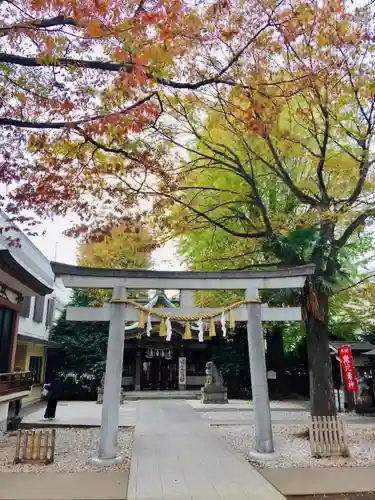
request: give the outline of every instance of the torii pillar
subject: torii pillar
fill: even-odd
[[[95,464],[101,466],[110,465],[122,462],[123,458],[118,452],[118,436],[119,410],[121,402],[122,373],[123,369],[124,334],[125,314],[126,309],[123,303],[112,302],[110,306],[111,310],[111,316],[109,327],[106,364],[103,396],[102,415],[100,433],[100,438],[98,456],[91,459],[90,461]],[[112,299],[119,299],[121,300],[126,298],[126,289],[122,287],[114,287],[112,295]]]
[[[264,340],[261,319],[261,301],[247,304],[248,319],[247,324],[247,333],[249,353],[252,394],[254,409],[254,422],[257,453],[273,453],[274,449],[268,386],[266,364],[264,352]],[[246,298],[259,298],[254,296],[254,290],[246,289]]]

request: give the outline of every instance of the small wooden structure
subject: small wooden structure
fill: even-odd
[[[32,381],[31,378],[31,372],[12,372],[10,373],[0,373],[0,396],[5,396],[12,393],[18,392],[29,391],[31,388]]]
[[[346,422],[336,417],[322,417],[311,417],[309,424],[309,432],[311,451],[313,457],[318,458],[334,456],[343,456],[348,457],[349,453]]]
[[[17,436],[16,453],[14,460],[14,463],[40,463],[48,465],[54,461],[55,440],[56,436],[56,429],[50,430],[24,431],[19,431]]]

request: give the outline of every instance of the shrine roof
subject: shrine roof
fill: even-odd
[[[158,306],[159,304],[165,307],[172,308],[176,308],[176,305],[169,299],[168,298],[162,290],[161,292],[157,292],[144,306],[144,307],[149,308],[154,308]],[[134,322],[134,323],[125,326],[125,331],[130,331],[135,330],[139,328],[139,324],[138,322]]]
[[[329,342],[332,347],[337,350],[339,346],[345,345],[349,345],[352,351],[370,351],[374,349],[375,349],[375,345],[371,344],[370,342],[364,341],[354,341],[350,342],[343,340],[339,341],[331,341]],[[362,353],[365,354],[369,354],[366,352]]]

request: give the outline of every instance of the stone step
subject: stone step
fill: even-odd
[[[200,399],[201,395],[201,390],[190,390],[181,391],[177,390],[173,391],[174,390],[165,391],[161,390],[159,391],[125,391],[123,394],[123,400],[133,401],[136,400],[147,400],[170,399],[184,399],[182,400],[191,399]]]

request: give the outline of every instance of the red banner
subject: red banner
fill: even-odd
[[[338,352],[342,368],[343,375],[348,392],[354,392],[358,390],[358,385],[356,380],[351,349],[349,345],[348,345],[338,347]]]

